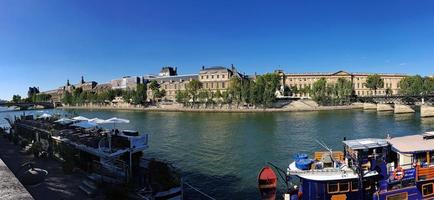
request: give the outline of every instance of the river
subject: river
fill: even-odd
[[[112,117],[128,118],[132,123],[120,125],[119,128],[134,129],[150,135],[150,148],[145,151],[146,155],[169,161],[182,171],[186,181],[217,199],[258,199],[257,183],[256,178],[258,172],[268,161],[284,169],[297,152],[304,152],[310,155],[315,151],[323,150],[314,140],[321,140],[334,150],[341,150],[343,137],[350,139],[373,137],[385,138],[388,133],[391,137],[412,134],[417,134],[429,130],[434,130],[434,118],[419,118],[418,114],[395,115],[388,113],[369,112],[360,110],[276,113],[190,113],[166,112],[113,111],[79,110],[67,110],[76,114],[92,118],[96,117],[106,119]],[[201,199],[200,195],[190,190],[186,190],[187,199]],[[21,112],[0,112],[0,118],[13,115]]]

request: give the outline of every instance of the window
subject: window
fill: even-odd
[[[217,75],[217,80],[219,77],[219,75]]]
[[[406,192],[402,192],[404,193],[401,193],[390,195],[386,197],[386,200],[408,200],[408,193]]]
[[[211,88],[214,88],[214,83],[211,83]]]
[[[211,79],[214,79],[214,75],[213,76],[212,74]]]
[[[222,78],[225,78],[225,75],[222,75]]]
[[[423,185],[422,186],[422,192],[424,197],[427,196],[434,194],[434,183],[428,183]]]
[[[209,76],[207,74],[206,79],[209,79]]]
[[[222,88],[225,88],[225,84],[226,83],[222,82]],[[224,75],[223,74],[223,76],[224,76]]]
[[[327,189],[329,194],[338,193],[339,191],[339,187],[338,183],[330,183],[327,185]]]
[[[201,76],[201,79],[204,79],[204,76]]]
[[[208,83],[205,83],[205,88],[208,88]]]
[[[358,191],[358,182],[356,181],[352,181],[351,184],[351,191]]]
[[[349,192],[350,188],[348,187],[350,187],[348,182],[342,182],[344,183],[339,183],[339,191],[342,192]]]

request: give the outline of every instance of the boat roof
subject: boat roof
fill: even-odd
[[[392,150],[402,153],[414,153],[421,152],[434,151],[434,131],[430,131],[432,132],[427,132],[423,134],[412,135],[399,137],[392,138],[388,140],[389,144],[392,146]]]
[[[370,138],[366,138],[362,139],[350,140],[343,141],[344,144],[350,148],[354,150],[358,150],[369,149],[373,148],[384,147],[388,145],[387,141],[386,139]]]

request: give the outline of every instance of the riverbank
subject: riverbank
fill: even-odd
[[[259,109],[257,108],[204,108],[170,107],[127,107],[105,106],[68,106],[60,107],[60,109],[75,109],[98,110],[126,110],[133,111],[156,112],[199,112],[222,113],[247,113],[270,112],[304,112],[319,111],[340,110],[344,110],[363,109],[363,105],[357,104],[352,105],[338,106],[316,106],[318,107],[311,106],[307,106],[276,108]]]

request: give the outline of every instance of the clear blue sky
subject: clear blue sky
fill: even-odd
[[[391,0],[336,1],[332,0],[320,1],[314,0],[274,1],[184,0],[180,1],[160,0],[151,1],[141,0],[114,1],[102,0],[63,0],[0,0],[0,99],[10,99],[15,92],[24,96],[29,86],[38,86],[44,91],[64,84],[68,78],[75,84],[83,74],[87,80],[103,82],[126,75],[140,75],[159,72],[160,67],[168,65],[178,66],[180,73],[197,73],[201,66],[226,65],[234,64],[247,73],[264,73],[280,68],[288,72],[311,72],[318,71],[327,72],[341,70],[356,72],[393,72],[428,75],[434,73],[434,1],[430,0],[407,1]]]

